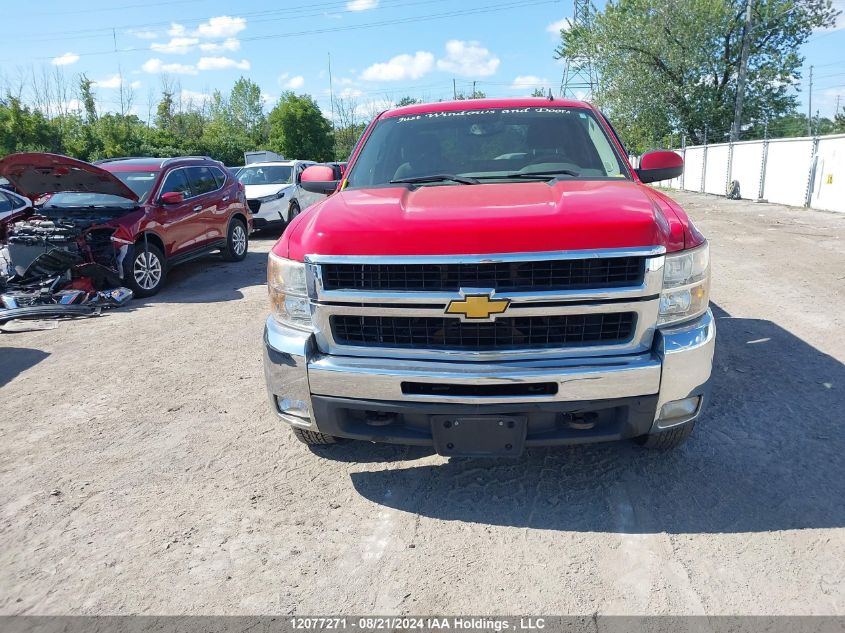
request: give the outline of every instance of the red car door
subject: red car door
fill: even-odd
[[[196,196],[188,177],[187,168],[175,168],[165,175],[162,186],[156,197],[156,215],[162,227],[162,237],[165,243],[167,256],[179,255],[194,248],[198,245],[198,239],[196,226],[202,207]],[[167,192],[175,192],[182,193],[184,198],[183,202],[172,204],[163,204],[160,197]]]
[[[224,194],[219,183],[214,167],[204,166],[196,166],[187,168],[192,187],[198,196],[194,199],[199,212],[193,223],[193,227],[198,241],[196,245],[204,245],[225,237],[225,215],[220,211]]]

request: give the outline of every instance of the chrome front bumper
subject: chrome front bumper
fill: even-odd
[[[639,425],[638,432],[655,432],[667,427],[690,422],[698,417],[707,398],[715,343],[715,320],[710,310],[693,322],[656,331],[651,351],[645,353],[613,357],[519,360],[495,362],[454,362],[325,355],[319,352],[313,334],[281,326],[271,317],[266,321],[264,363],[266,380],[272,408],[281,419],[297,427],[337,434],[339,429],[333,420],[320,418],[320,412],[326,413],[325,401],[370,403],[366,406],[378,409],[380,404],[393,409],[405,407],[417,412],[429,409],[441,411],[451,405],[457,410],[473,410],[477,414],[525,409],[565,409],[567,403],[589,403],[594,407],[605,401],[614,407],[620,402],[649,396],[647,406],[655,408],[645,427]],[[557,393],[547,395],[495,396],[456,396],[407,393],[402,383],[453,385],[514,385],[551,382],[557,384]],[[659,417],[663,404],[700,395],[699,407],[688,417],[662,425]],[[379,439],[374,432],[368,439]]]

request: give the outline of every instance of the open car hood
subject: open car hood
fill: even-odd
[[[61,192],[83,192],[113,195],[137,202],[139,197],[113,174],[95,165],[61,155],[46,153],[18,153],[7,156],[0,161],[0,176],[4,177],[10,182],[25,196],[34,199],[46,194]]]

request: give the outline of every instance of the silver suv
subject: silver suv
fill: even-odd
[[[249,164],[237,171],[237,178],[244,186],[249,208],[252,213],[254,229],[282,228],[302,210],[323,199],[324,195],[305,191],[301,186],[301,174],[305,168],[316,163],[311,161],[293,160],[284,160]]]

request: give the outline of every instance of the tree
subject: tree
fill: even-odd
[[[324,116],[314,100],[308,95],[297,95],[290,91],[283,94],[269,115],[269,147],[285,156],[320,161],[333,160],[333,146],[330,123]]]
[[[400,107],[422,103],[417,99],[413,98],[409,96],[404,96],[396,102],[395,106]]]
[[[260,87],[254,82],[241,76],[235,83],[229,96],[228,105],[232,122],[242,129],[256,148],[265,142],[267,137],[266,130],[267,120],[264,114]]]
[[[543,89],[544,88],[536,88],[532,91],[531,96],[534,97],[545,97],[547,96]]]
[[[626,143],[638,152],[658,143],[674,132],[685,134],[689,143],[702,143],[706,133],[710,141],[721,141],[731,127],[742,41],[746,0],[611,0],[602,12],[597,12],[588,26],[576,26],[561,33],[562,43],[556,51],[556,58],[590,56],[600,75],[599,89],[593,99],[608,112]],[[837,13],[829,0],[752,0],[752,31],[743,112],[744,123],[772,119],[793,110],[798,100],[792,89],[800,78],[802,60],[800,49],[815,28],[834,25]]]
[[[334,119],[333,123],[335,150],[335,160],[342,161],[347,160],[366,126],[357,101],[353,96],[335,98],[334,104]]]

